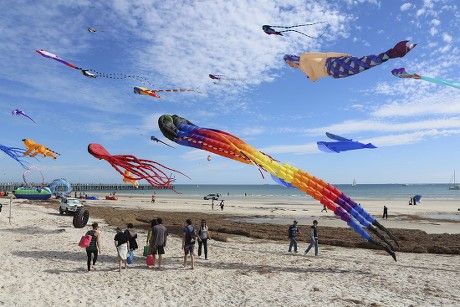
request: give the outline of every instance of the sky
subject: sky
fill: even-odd
[[[262,178],[257,168],[212,154],[208,162],[208,152],[178,145],[166,139],[159,130],[157,120],[162,114],[176,114],[201,127],[219,129],[233,134],[279,161],[290,164],[330,183],[409,183],[448,183],[455,169],[460,173],[460,90],[420,80],[398,79],[391,74],[391,69],[405,67],[408,72],[436,78],[460,80],[459,46],[460,11],[456,0],[422,1],[345,0],[329,1],[289,0],[278,1],[240,0],[63,1],[7,1],[0,2],[0,103],[2,130],[0,142],[3,146],[25,148],[22,139],[31,139],[61,154],[56,160],[50,158],[24,159],[31,165],[38,166],[47,182],[60,177],[76,183],[123,183],[122,178],[106,161],[95,158],[86,151],[89,143],[101,143],[112,155],[131,154],[139,158],[152,160],[187,174],[191,179],[176,174],[176,184],[274,184],[269,175]],[[418,45],[403,58],[393,59],[357,75],[340,79],[327,77],[312,83],[304,73],[285,64],[282,55],[309,52],[341,52],[359,56],[383,53],[403,39]],[[326,131],[366,143],[370,142],[379,148],[350,151],[338,154],[319,152],[316,141],[327,141]],[[288,26],[326,21],[329,25],[321,38],[310,38],[291,31],[281,36],[264,34],[262,25]],[[136,79],[87,78],[78,71],[35,53],[36,49],[44,49],[79,67],[105,73],[117,73],[144,77],[146,82]],[[0,182],[22,182],[24,169],[0,150]],[[198,92],[160,93],[161,99],[132,93],[134,85],[153,89],[192,88]],[[312,37],[318,37],[325,29],[325,23],[299,28]],[[222,74],[229,79],[214,84],[207,74]],[[10,113],[13,109],[21,109],[37,122]],[[150,141],[150,136],[155,136],[176,148]],[[29,182],[39,177],[40,173],[31,171]],[[94,33],[88,32],[88,26],[100,31]]]

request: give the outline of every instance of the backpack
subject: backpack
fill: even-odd
[[[190,229],[187,225],[185,228],[186,235],[185,239],[185,243],[188,245],[189,244],[194,244],[197,237],[195,229],[192,227],[191,231]]]

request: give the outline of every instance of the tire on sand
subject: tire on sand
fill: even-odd
[[[82,228],[86,226],[89,219],[89,212],[87,209],[79,208],[75,213],[73,219],[73,224],[75,228]]]

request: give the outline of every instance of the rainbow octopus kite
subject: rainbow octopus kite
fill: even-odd
[[[0,144],[0,150],[2,150],[4,152],[9,156],[15,160],[25,169],[27,169],[26,162],[21,160],[20,158],[23,157],[26,150],[20,148],[12,147],[8,147]]]
[[[161,92],[193,92],[196,90],[190,89],[162,89],[150,90],[143,87],[136,86],[133,90],[135,94],[146,95],[156,98],[160,98],[162,97],[155,93]]]
[[[410,74],[406,72],[405,68],[400,68],[398,69],[393,69],[391,72],[394,76],[405,79],[412,79],[423,80],[434,83],[442,85],[450,86],[455,88],[460,89],[460,81],[458,80],[449,80],[433,78],[419,75],[420,74]]]
[[[47,51],[39,49],[35,51],[44,57],[52,59],[57,61],[73,69],[80,70],[83,75],[89,78],[93,78],[100,77],[114,79],[125,79],[129,78],[134,79],[140,82],[150,84],[148,80],[144,77],[135,75],[130,75],[119,73],[108,74],[99,72],[95,70],[91,69],[84,69],[76,66],[66,61],[61,59],[56,55]]]
[[[335,78],[342,78],[351,76],[381,64],[393,58],[398,58],[403,57],[417,45],[415,44],[407,45],[408,41],[401,41],[392,48],[378,55],[372,55],[357,57],[342,53],[328,52],[329,53],[314,52],[304,53],[299,56],[293,55],[285,55],[284,58],[285,62],[290,66],[294,68],[298,68],[304,72],[312,81],[316,81],[320,78],[328,76]]]
[[[252,164],[269,173],[280,181],[307,193],[331,210],[367,241],[384,249],[396,260],[396,255],[392,244],[385,238],[384,233],[398,244],[394,236],[373,217],[359,205],[333,186],[309,174],[286,163],[280,164],[269,156],[257,150],[237,137],[220,130],[199,127],[185,119],[175,115],[163,115],[158,119],[159,127],[164,136],[178,144],[205,150],[246,164]],[[371,237],[369,230],[383,242],[378,241]]]
[[[190,179],[191,178],[179,171],[167,167],[157,162],[138,158],[132,155],[111,155],[102,145],[93,143],[88,145],[88,152],[96,158],[105,160],[112,165],[113,168],[125,178],[136,181],[144,179],[151,185],[155,187],[162,187],[171,189],[177,193],[173,188],[171,184],[175,179],[171,176],[167,176],[161,168],[170,171],[178,173]]]
[[[57,159],[56,158],[55,154],[60,156],[60,154],[44,146],[45,145],[35,143],[33,140],[28,139],[24,139],[21,141],[23,141],[27,149],[28,150],[24,152],[24,156],[29,155],[30,157],[34,157],[40,154],[44,157],[50,156],[54,159]]]
[[[37,123],[34,120],[21,110],[19,109],[15,109],[12,111],[12,115],[20,115],[24,116],[28,118],[35,123]]]
[[[279,26],[263,25],[262,28],[265,33],[269,35],[276,35],[283,36],[282,32],[283,33],[288,32],[295,32],[308,37],[311,38],[319,38],[325,33],[329,26],[330,25],[326,22],[317,22],[313,23],[310,23],[298,25],[290,26]],[[326,23],[328,24],[324,30],[323,33],[316,37],[314,37],[310,36],[303,32],[293,29],[296,28],[310,26],[318,24],[324,24],[322,23]],[[287,29],[278,31],[273,28]]]

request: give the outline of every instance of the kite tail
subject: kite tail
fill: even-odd
[[[383,231],[395,242],[398,247],[400,247],[399,243],[398,242],[392,233],[388,230],[376,220],[372,223],[372,224],[378,228]]]
[[[387,253],[391,255],[395,262],[396,261],[397,261],[395,252],[388,247],[387,245],[383,244],[372,239],[370,239],[367,241],[379,247],[384,248],[387,252]]]
[[[403,57],[416,46],[416,44],[406,45],[408,41],[401,41],[392,48],[378,55],[371,55],[359,57],[350,56],[336,57],[331,57],[326,60],[326,68],[329,75],[334,78],[342,78],[357,74],[363,71],[381,64],[393,58]]]

